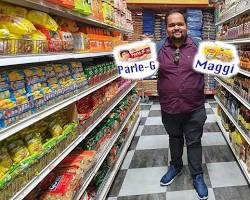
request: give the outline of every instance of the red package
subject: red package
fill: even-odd
[[[60,38],[62,42],[63,49],[66,51],[72,51],[74,47],[74,41],[72,33],[63,31],[60,31],[59,34],[60,34]]]
[[[45,200],[56,199],[65,200],[72,199],[73,197],[74,192],[76,188],[77,183],[76,182],[76,176],[74,173],[70,173],[66,172],[55,177],[55,178],[52,184],[47,188],[45,193],[40,197],[40,200]]]
[[[40,31],[47,37],[48,43],[48,48],[49,52],[58,52],[62,51],[63,47],[63,45],[62,41],[60,37],[60,34],[57,32],[51,31],[45,28],[40,26],[36,26],[36,28]]]
[[[60,5],[64,7],[69,9],[73,9],[74,7],[74,0],[47,0],[47,1],[55,4]]]
[[[76,102],[77,110],[79,114],[83,114],[88,112],[90,110],[91,100],[91,96],[89,95],[85,97]]]

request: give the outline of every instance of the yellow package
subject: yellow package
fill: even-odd
[[[50,17],[47,13],[39,11],[38,11],[33,10],[29,11],[27,15],[27,19],[31,21],[34,25],[39,25],[44,27],[52,31],[57,31],[58,27],[58,25],[54,19]]]
[[[22,47],[21,42],[22,44],[21,40],[21,36],[19,35],[15,35],[17,34],[10,33],[8,37],[6,38],[7,40],[7,46],[6,53],[11,54],[15,54],[22,51],[21,50],[21,48],[22,50],[21,45]]]
[[[43,147],[41,139],[40,133],[39,133],[35,130],[31,129],[33,130],[26,130],[22,132],[20,133],[22,134],[20,134],[28,149],[30,154],[32,154],[39,153],[43,151]]]
[[[19,17],[3,15],[1,15],[0,20],[0,24],[1,24],[7,28],[10,32],[11,33],[18,35],[24,35],[33,33],[36,29],[33,24],[29,21],[23,18]]]
[[[15,107],[15,103],[10,99],[3,99],[5,100],[0,100],[0,110],[10,109]]]
[[[18,7],[14,6],[1,2],[0,3],[0,14],[15,16],[25,18],[27,14],[27,9],[26,9],[22,7]]]
[[[216,54],[216,58],[224,62],[231,62],[233,59],[233,51],[230,49],[219,48],[219,49]]]
[[[9,138],[8,137],[6,141],[7,143],[7,147],[9,152],[12,159],[15,163],[18,163],[29,156],[30,155],[28,150],[25,146],[23,142],[19,137],[20,136],[16,135],[14,136]]]
[[[63,130],[59,123],[58,124],[56,120],[55,120],[50,123],[49,124],[49,131],[53,137],[55,137],[60,136],[63,132]]]
[[[205,55],[206,59],[211,60],[216,58],[216,55],[219,50],[219,47],[216,45],[208,45],[210,46],[205,46],[203,49],[203,54]]]
[[[0,178],[3,173],[3,175],[9,170],[13,163],[6,147],[2,142],[0,145],[1,145],[0,150],[0,172],[3,172],[1,173],[0,174]]]
[[[0,27],[0,38],[7,38],[10,34],[9,30],[6,28]]]
[[[31,44],[32,52],[32,53],[37,54],[45,53],[47,49],[47,39],[45,35],[39,31],[37,31],[29,35],[24,36],[26,37],[26,41],[29,40]]]

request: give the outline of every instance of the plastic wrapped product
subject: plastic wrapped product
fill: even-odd
[[[36,31],[36,29],[32,23],[26,19],[19,17],[9,16],[5,15],[1,15],[0,20],[0,24],[6,27],[10,32],[11,33],[18,35],[24,35],[31,34]]]
[[[23,131],[22,130],[21,134],[20,134],[28,149],[30,154],[41,153],[43,150],[43,146],[41,140],[40,133],[37,132],[37,130],[29,130],[27,129]]]
[[[2,142],[0,145],[1,145],[0,150],[0,178],[2,178],[5,174],[11,167],[13,163],[6,147]]]
[[[43,27],[49,30],[53,31],[57,31],[58,27],[58,25],[54,19],[50,17],[47,13],[39,11],[34,10],[30,10],[32,11],[29,11],[27,15],[27,19],[31,21],[34,25],[38,25]]]
[[[28,150],[25,146],[23,142],[18,135],[16,135],[6,139],[8,140],[6,141],[8,150],[12,159],[15,163],[18,163],[26,158],[30,155]]]
[[[46,189],[47,191],[38,199],[41,200],[68,200],[73,198],[74,191],[76,187],[76,174],[72,173],[64,172],[66,173],[61,173],[61,174],[54,177],[53,180],[52,184],[47,188]]]

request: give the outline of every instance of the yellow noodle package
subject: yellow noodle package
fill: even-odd
[[[27,19],[31,21],[34,25],[39,25],[48,29],[52,31],[57,31],[58,27],[58,25],[54,19],[50,17],[47,13],[39,11],[38,11],[33,10],[29,11],[27,15]]]

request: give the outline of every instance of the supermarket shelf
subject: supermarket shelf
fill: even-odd
[[[237,44],[250,43],[250,38],[242,38],[244,39],[240,39],[226,40],[222,40],[221,42],[232,44]]]
[[[239,158],[236,154],[234,149],[229,139],[229,134],[225,129],[222,124],[219,116],[216,115],[217,124],[218,124],[223,134],[223,135],[232,151],[242,170],[245,175],[246,178],[249,184],[250,184],[250,173],[248,173],[246,164],[241,160]]]
[[[106,197],[112,184],[115,177],[122,163],[122,162],[126,155],[128,149],[132,141],[138,127],[140,122],[141,116],[139,116],[129,136],[129,137],[126,142],[122,150],[121,151],[120,155],[118,159],[113,167],[111,172],[110,173],[108,177],[108,179],[103,186],[100,192],[98,191],[99,193],[96,199],[106,199]]]
[[[21,6],[33,9],[38,10],[49,13],[50,14],[55,15],[66,18],[78,21],[78,22],[82,22],[87,24],[109,29],[126,33],[132,33],[132,32],[123,28],[119,28],[96,20],[79,13],[70,10],[46,1],[44,0],[38,0],[40,1],[34,0],[24,0],[20,1],[14,0],[2,0],[5,2],[12,3],[12,4]]]
[[[242,69],[240,69],[239,73],[240,73],[248,77],[250,77],[250,72]]]
[[[121,77],[118,75],[100,83],[95,86],[93,86],[78,94],[68,98],[49,107],[26,118],[6,128],[0,129],[0,141],[1,141],[10,136],[25,128],[54,113],[69,105],[82,98],[95,91],[113,81],[119,77]]]
[[[103,120],[115,107],[131,90],[131,89],[135,87],[136,83],[135,83],[130,86],[128,90],[122,94],[120,98],[116,101],[89,127],[79,136],[62,152],[48,165],[34,178],[24,187],[11,198],[11,200],[21,200],[25,198],[44,178],[64,159],[83,139]]]
[[[246,107],[250,110],[250,103],[248,102],[243,98],[229,86],[219,79],[217,78],[214,79],[218,82],[225,88],[233,95]]]
[[[33,55],[25,55],[5,56],[0,56],[0,67],[14,65],[23,64],[36,63],[45,62],[62,60],[71,59],[77,59],[84,58],[97,57],[111,55],[113,55],[113,52],[109,51],[108,52],[104,52],[84,53],[61,53],[57,54],[49,53],[51,54]]]
[[[225,18],[225,19],[220,21],[214,24],[217,26],[224,23],[225,22],[230,20],[246,12],[250,11],[250,6],[247,6],[245,9],[229,17]]]
[[[233,117],[222,103],[218,98],[217,96],[214,97],[215,99],[223,110],[228,117],[235,126],[239,131],[249,145],[250,145],[250,138],[247,134]]]
[[[82,185],[78,193],[76,193],[74,200],[79,200],[82,196],[84,192],[87,188],[87,187],[98,171],[105,159],[115,143],[126,124],[133,113],[140,102],[140,98],[139,98],[135,105],[131,110],[123,123],[116,134],[110,140],[109,145],[108,143],[104,149],[103,147],[104,151],[100,153],[101,155],[96,164],[91,170],[86,178],[86,179]]]

